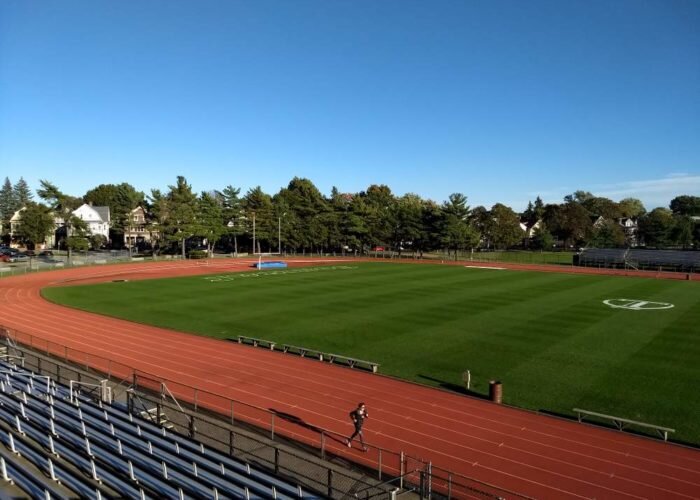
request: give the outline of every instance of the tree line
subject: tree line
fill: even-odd
[[[454,193],[440,203],[411,194],[396,197],[387,185],[372,185],[359,193],[343,193],[334,187],[329,196],[324,196],[310,180],[296,177],[274,195],[266,194],[259,185],[241,194],[241,188],[229,185],[221,189],[196,193],[184,177],[180,176],[165,190],[154,189],[147,195],[127,183],[98,185],[80,197],[65,194],[53,183],[42,179],[36,192],[41,202],[36,202],[23,178],[13,185],[7,177],[0,193],[0,213],[4,242],[8,241],[10,216],[20,208],[24,209],[14,236],[18,241],[29,246],[41,243],[55,230],[55,217],[61,218],[64,232],[59,242],[72,250],[106,244],[88,234],[84,223],[70,214],[83,203],[109,207],[112,219],[111,244],[116,248],[123,246],[123,235],[135,224],[129,214],[135,207],[144,207],[148,231],[159,237],[154,240],[154,252],[170,251],[185,254],[189,246],[200,244],[210,253],[215,246],[230,252],[331,252],[363,254],[379,247],[399,253],[410,252],[419,256],[426,252],[446,251],[455,255],[462,251],[478,249],[496,250],[513,248],[550,249],[554,246],[566,248],[644,245],[656,248],[697,248],[700,243],[700,197],[684,195],[672,199],[668,208],[660,207],[647,212],[640,199],[627,198],[618,202],[581,190],[565,197],[562,203],[544,204],[539,196],[521,214],[500,202],[488,208],[482,206],[470,207],[464,194]],[[631,219],[633,231],[620,224]]]

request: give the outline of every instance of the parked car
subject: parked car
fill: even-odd
[[[16,260],[14,256],[4,253],[0,253],[0,262],[5,262],[12,263]]]

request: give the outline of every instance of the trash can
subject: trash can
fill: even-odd
[[[489,399],[493,402],[500,404],[502,403],[502,384],[500,381],[492,380],[489,383]]]

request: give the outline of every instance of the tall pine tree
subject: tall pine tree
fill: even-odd
[[[14,196],[19,209],[27,205],[33,199],[33,195],[26,181],[21,177],[14,186],[13,190]]]
[[[4,222],[3,226],[4,228],[6,224],[9,228],[9,224],[8,222],[16,210],[16,203],[14,191],[10,180],[6,177],[2,188],[0,191],[0,220]]]

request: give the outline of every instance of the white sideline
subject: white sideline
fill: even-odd
[[[507,268],[500,267],[484,266],[470,265],[466,265],[465,268],[485,269],[496,270],[507,270]]]

